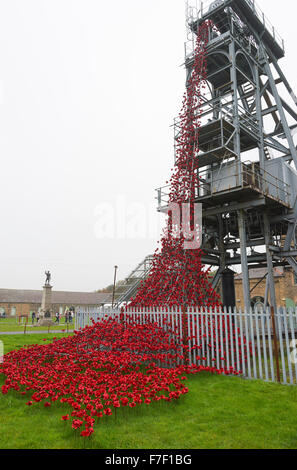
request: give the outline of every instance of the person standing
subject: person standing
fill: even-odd
[[[59,323],[59,312],[56,312],[55,317],[56,317],[55,322],[56,323],[60,324]]]
[[[34,325],[34,323],[36,316],[35,312],[33,310],[32,315],[32,325]]]

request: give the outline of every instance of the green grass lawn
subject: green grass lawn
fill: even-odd
[[[0,321],[0,333],[7,332],[11,332],[24,331],[25,323],[26,322],[18,324],[17,319],[11,318],[7,318],[5,319],[1,318]],[[41,331],[47,331],[49,327],[42,326],[44,327],[36,326],[37,325],[33,326],[32,325],[31,318],[26,326],[26,332],[29,333],[29,332],[38,330]],[[60,321],[59,325],[55,323],[50,329],[54,330],[58,330],[67,329],[67,324],[64,323],[66,322]],[[68,326],[69,330],[73,330],[74,326],[74,324],[69,323]]]
[[[134,409],[119,409],[117,417],[104,418],[95,428],[95,432],[91,440],[78,437],[71,427],[70,422],[63,423],[60,419],[61,415],[69,412],[69,408],[59,403],[55,404],[49,409],[39,404],[29,407],[25,405],[28,398],[11,391],[6,395],[0,395],[0,448],[48,448],[52,449],[81,448],[116,449],[243,449],[297,449],[297,388],[255,381],[250,381],[234,377],[215,376],[205,373],[190,378],[187,382],[190,392],[179,401],[170,403],[154,403],[148,406],[143,405]],[[4,343],[5,352],[32,343],[43,343],[43,337],[51,338],[55,335],[44,335],[28,336],[5,336],[0,338]]]

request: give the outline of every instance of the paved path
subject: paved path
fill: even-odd
[[[0,335],[23,335],[24,333],[24,331],[9,331],[5,332],[0,332]],[[25,334],[46,334],[49,332],[46,330],[41,330],[33,331],[27,330]],[[50,333],[56,334],[63,333],[67,333],[67,332],[66,328],[64,331],[60,330],[50,330]],[[71,333],[74,331],[72,330],[70,328],[68,332]]]

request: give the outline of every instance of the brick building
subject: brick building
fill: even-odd
[[[0,289],[0,316],[12,317],[15,316],[30,315],[33,311],[37,313],[41,309],[42,295],[42,290],[30,290],[8,289]],[[53,312],[58,312],[62,314],[68,309],[72,307],[76,308],[80,306],[91,307],[95,307],[111,302],[112,295],[108,293],[95,293],[75,292],[53,291],[52,294],[52,308]]]
[[[291,268],[278,267],[274,269],[276,300],[277,306],[282,307],[293,307],[297,306],[297,276]],[[256,269],[250,270],[250,283],[252,306],[264,304],[267,270],[266,268]],[[243,290],[242,283],[242,274],[235,275],[235,286],[237,307],[239,308],[244,306]]]

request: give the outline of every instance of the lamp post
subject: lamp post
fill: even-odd
[[[116,277],[118,266],[115,266],[114,269],[114,280],[113,289],[112,304],[112,309],[114,305],[115,291],[116,281]]]

